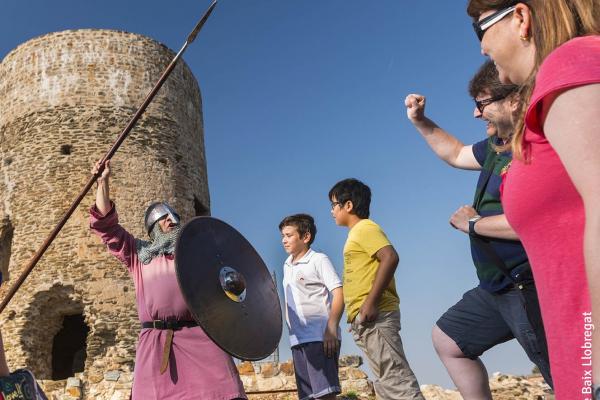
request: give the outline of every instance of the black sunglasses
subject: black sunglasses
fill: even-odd
[[[500,95],[502,96],[498,96],[485,99],[481,100],[475,100],[475,104],[480,113],[483,114],[485,107],[491,103],[505,99],[508,96],[504,95]]]
[[[500,10],[486,17],[479,21],[473,23],[473,27],[478,38],[481,42],[486,30],[496,23],[498,22],[511,13],[515,10],[516,6],[514,4],[513,6]]]

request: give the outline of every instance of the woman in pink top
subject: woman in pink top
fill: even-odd
[[[237,370],[230,356],[217,347],[199,326],[194,322],[182,296],[175,275],[173,254],[176,235],[179,226],[178,215],[164,203],[157,203],[149,208],[146,214],[146,227],[152,240],[148,242],[136,239],[119,225],[117,211],[109,196],[109,186],[110,166],[108,161],[99,180],[95,204],[90,210],[91,227],[107,246],[108,250],[127,267],[134,281],[138,314],[142,325],[137,347],[132,396],[133,400],[225,400],[246,398]],[[98,172],[98,165],[95,166],[94,173]]]
[[[503,205],[508,220],[523,242],[531,263],[538,291],[547,337],[557,400],[592,399],[592,383],[600,384],[600,332],[593,331],[592,322],[600,326],[600,245],[600,35],[600,0],[469,0],[468,10],[481,43],[482,54],[491,56],[497,67],[502,81],[523,85],[524,98],[530,99],[523,112],[522,121],[513,138],[512,148],[514,159],[505,179]],[[592,361],[592,341],[596,350]]]

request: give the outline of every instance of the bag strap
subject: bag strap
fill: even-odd
[[[480,236],[475,234],[476,235],[470,235],[471,240],[475,243],[485,252],[488,257],[494,264],[514,285],[520,289],[523,289],[523,283],[518,283],[510,273],[510,271],[503,260],[496,252],[489,241]],[[474,200],[473,207],[477,212],[479,212],[478,208],[483,197],[491,176],[494,174],[495,160],[490,160],[489,156],[490,152],[488,151],[488,157],[486,157],[483,168],[483,172],[487,174],[480,188],[480,190]],[[491,138],[488,142],[488,149],[491,145]],[[491,167],[486,170],[485,166]]]
[[[481,185],[478,185],[479,193],[477,192],[473,202],[473,208],[477,210],[485,194],[485,189],[486,189],[490,179],[494,172],[495,162],[494,158],[489,157],[490,154],[492,154],[492,148],[491,137],[488,141],[486,149],[487,151],[487,155],[483,165],[482,166],[482,173],[486,174],[484,180]]]
[[[523,289],[524,285],[520,282],[517,282],[514,277],[510,273],[510,271],[503,260],[496,252],[488,241],[484,239],[480,236],[471,235],[471,239],[482,249],[495,265],[514,285],[520,289]]]

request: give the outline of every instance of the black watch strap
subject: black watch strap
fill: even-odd
[[[469,219],[469,223],[468,227],[469,235],[474,236],[478,234],[475,231],[475,225],[481,218],[481,216],[479,216],[479,218],[474,217],[474,218]]]

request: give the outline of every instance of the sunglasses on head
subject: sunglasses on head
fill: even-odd
[[[515,10],[516,6],[514,4],[513,6],[500,10],[476,22],[473,22],[473,27],[478,38],[481,42],[486,30],[496,23],[498,22],[511,13]]]

